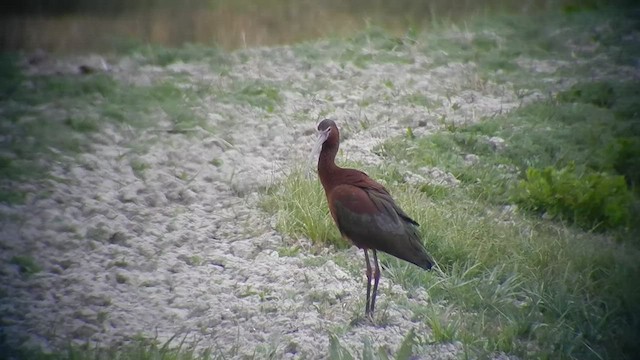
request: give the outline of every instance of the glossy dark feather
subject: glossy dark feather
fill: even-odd
[[[417,228],[417,223],[402,211],[379,183],[371,184],[372,180],[365,176],[359,181],[334,187],[328,195],[331,213],[341,233],[359,248],[374,249],[379,250],[429,270],[434,263],[421,242]]]

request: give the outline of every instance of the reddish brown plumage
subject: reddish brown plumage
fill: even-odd
[[[339,146],[339,132],[334,120],[324,120],[318,125],[319,139],[322,143],[318,166],[319,176],[326,194],[331,214],[342,235],[347,238],[356,246],[364,250],[367,263],[367,297],[366,314],[370,316],[373,312],[379,277],[379,269],[376,250],[382,251],[426,269],[430,269],[433,263],[422,243],[416,228],[418,224],[412,219],[396,204],[387,190],[364,173],[358,170],[341,168],[334,163]],[[373,251],[375,268],[372,272],[368,256],[369,248]],[[370,301],[371,275],[375,279],[372,296]]]

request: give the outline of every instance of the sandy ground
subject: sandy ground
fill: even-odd
[[[11,343],[50,346],[89,340],[105,345],[120,344],[140,335],[165,341],[177,333],[221,353],[239,357],[274,352],[276,357],[321,358],[327,356],[329,333],[338,332],[341,343],[350,349],[361,349],[365,336],[377,345],[395,350],[412,327],[423,338],[431,332],[427,325],[413,321],[411,312],[387,299],[387,295],[430,306],[428,293],[409,294],[383,276],[379,302],[385,310],[385,325],[349,324],[364,305],[364,271],[357,278],[325,256],[302,252],[295,256],[279,257],[277,249],[290,241],[273,229],[274,219],[257,205],[262,192],[296,166],[306,163],[312,146],[314,125],[326,114],[343,128],[342,157],[375,165],[383,161],[371,151],[374,146],[413,127],[416,136],[439,129],[442,115],[452,122],[468,122],[512,109],[540,95],[533,92],[528,99],[518,99],[511,86],[484,83],[481,88],[473,85],[478,78],[473,64],[452,64],[434,67],[425,55],[415,52],[412,64],[372,64],[364,69],[331,61],[311,66],[287,47],[237,51],[229,74],[219,75],[203,64],[176,63],[165,68],[138,65],[130,59],[107,59],[110,74],[119,80],[140,84],[174,72],[225,89],[233,81],[265,80],[282,89],[283,103],[272,114],[247,104],[232,104],[209,97],[197,109],[217,131],[213,134],[172,134],[151,130],[139,131],[109,125],[92,137],[92,151],[50,164],[57,181],[50,180],[47,196],[29,196],[24,205],[0,205],[3,222],[1,226],[0,307],[5,331]],[[460,344],[441,344],[417,348],[421,358],[453,359],[461,349]],[[26,254],[35,258],[43,270],[27,278],[8,259]],[[88,58],[65,58],[30,72],[73,69]],[[430,109],[400,101],[404,94],[423,93],[438,105]],[[134,159],[149,165],[142,176],[136,175],[129,164]],[[554,64],[526,64],[544,76]],[[354,248],[347,253],[353,262],[363,263],[363,255]],[[159,130],[168,124],[159,117]],[[392,79],[393,89],[382,84]],[[34,188],[35,184],[20,184],[24,188]]]

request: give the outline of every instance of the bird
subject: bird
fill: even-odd
[[[380,273],[377,251],[381,251],[427,270],[432,268],[434,261],[422,242],[417,228],[419,224],[403,211],[395,202],[385,187],[371,178],[365,173],[356,169],[342,168],[334,163],[339,148],[340,136],[336,122],[330,119],[324,119],[317,126],[317,138],[315,148],[320,150],[317,166],[318,175],[326,196],[331,215],[342,236],[364,252],[366,265],[367,289],[365,312],[366,317],[373,319]],[[368,250],[372,251],[374,268],[372,268]],[[373,289],[371,284],[373,278]]]

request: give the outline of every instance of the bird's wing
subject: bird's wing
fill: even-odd
[[[414,222],[406,220],[407,216],[401,216],[399,208],[387,193],[377,191],[349,184],[335,186],[330,196],[330,205],[332,214],[341,233],[352,241],[357,247],[379,250],[413,263],[426,269],[431,266],[432,260],[425,250]]]
[[[365,192],[368,194],[369,198],[373,201],[377,208],[386,213],[391,214],[395,213],[403,220],[416,226],[419,226],[419,224],[405,213],[393,200],[390,195],[386,190],[380,191],[374,188],[364,188]]]
[[[400,235],[406,233],[410,227],[419,224],[407,215],[394,201],[384,186],[374,181],[361,171],[349,169],[342,176],[342,184],[335,187],[330,194],[330,205],[333,209],[334,217],[340,228],[347,229],[351,227],[364,228],[362,227],[374,228],[383,233]]]
[[[390,214],[394,212],[402,219],[414,225],[419,226],[419,224],[409,216],[395,203],[387,189],[382,185],[370,178],[366,173],[354,169],[354,172],[350,172],[346,179],[348,183],[358,187],[365,191],[369,197],[380,211]]]

